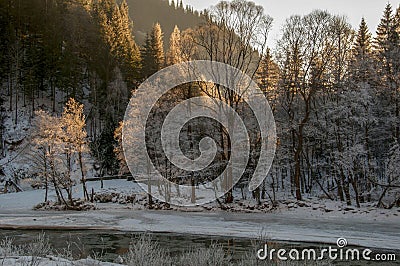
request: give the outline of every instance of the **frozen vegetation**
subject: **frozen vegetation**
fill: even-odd
[[[386,5],[376,34],[372,35],[363,17],[357,30],[345,17],[317,9],[308,14],[288,16],[275,47],[267,47],[267,38],[274,21],[262,7],[245,0],[223,1],[207,11],[196,12],[180,3],[160,1],[177,14],[189,14],[204,22],[191,28],[179,30],[179,25],[167,25],[172,29],[168,44],[164,39],[163,25],[154,21],[143,43],[136,43],[128,0],[77,1],[73,0],[1,0],[0,5],[0,230],[50,229],[55,230],[96,230],[100,232],[168,232],[191,235],[225,236],[253,239],[265,231],[269,240],[335,244],[338,237],[345,237],[351,245],[400,251],[400,7]],[[75,254],[67,247],[61,251],[52,247],[44,234],[28,244],[18,244],[11,238],[0,239],[0,265],[145,265],[265,265],[251,252],[236,260],[218,244],[199,249],[189,247],[176,255],[144,234],[133,241],[117,262],[106,262],[97,254]],[[146,101],[156,90],[141,91],[139,84],[160,70],[197,59],[215,61],[234,67],[251,78],[260,90],[257,95],[270,105],[261,111],[272,111],[277,137],[262,133],[261,126],[267,121],[260,121],[245,95],[249,86],[239,83],[235,91],[198,75],[196,82],[180,84],[159,97],[146,118],[141,115],[150,106]],[[203,155],[201,145],[204,139],[212,140],[216,151],[208,166],[198,171],[180,169],[170,160],[173,156],[164,150],[161,134],[165,120],[175,107],[195,97],[208,97],[210,101],[202,101],[205,109],[217,106],[219,111],[229,107],[243,123],[249,158],[238,176],[234,176],[235,167],[230,164],[233,146],[232,125],[238,126],[229,119],[227,126],[201,115],[180,126],[178,149],[191,161]],[[261,173],[265,177],[252,191],[248,189],[262,155],[273,151],[275,156],[271,167]],[[208,199],[203,189],[210,180],[217,180],[206,190],[216,195],[216,185],[225,194],[217,200],[200,205],[195,205]],[[131,131],[124,131],[131,121],[125,119],[125,109],[129,118],[144,119],[145,124],[131,123]],[[144,160],[138,151],[137,142],[148,153]],[[146,172],[135,173],[141,163],[145,164]],[[180,77],[173,75],[160,80],[165,81]],[[269,139],[273,148],[262,145]],[[183,207],[183,202],[190,202],[192,207]],[[171,197],[181,204],[172,205]],[[188,114],[196,107],[188,105]],[[292,265],[284,262],[275,262],[280,265]],[[316,265],[331,263],[323,260]]]

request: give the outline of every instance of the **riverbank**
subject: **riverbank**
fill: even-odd
[[[256,238],[262,234],[273,240],[336,244],[337,238],[342,237],[346,238],[349,245],[353,245],[383,249],[400,249],[400,211],[396,209],[388,210],[371,207],[355,208],[348,208],[334,201],[306,202],[289,202],[282,204],[278,209],[265,211],[255,209],[251,210],[252,206],[245,206],[246,202],[233,205],[230,210],[220,210],[217,205],[209,205],[208,209],[201,207],[188,209],[162,210],[147,210],[143,206],[135,204],[103,203],[96,203],[96,210],[84,211],[34,211],[32,207],[43,200],[43,191],[33,190],[19,193],[0,194],[0,229],[52,229],[91,230],[137,232],[165,232],[182,234],[207,235]],[[132,190],[136,188],[133,182],[117,183],[126,190]],[[105,183],[111,191],[115,184]],[[138,193],[144,193],[138,189]]]

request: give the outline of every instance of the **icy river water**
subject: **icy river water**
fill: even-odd
[[[104,260],[111,261],[128,250],[129,243],[144,232],[151,232],[152,238],[173,255],[177,255],[191,248],[207,247],[214,243],[220,244],[237,259],[247,252],[254,252],[254,257],[261,244],[253,248],[252,242],[262,233],[278,248],[322,248],[330,246],[336,247],[336,240],[341,237],[347,239],[349,247],[359,246],[371,248],[375,252],[394,252],[396,256],[396,265],[400,265],[400,210],[384,213],[378,209],[375,214],[345,214],[336,211],[327,213],[316,210],[302,208],[295,211],[279,211],[271,213],[234,213],[219,211],[209,212],[162,211],[129,209],[125,206],[118,207],[114,204],[99,205],[97,210],[85,212],[32,211],[32,206],[42,199],[41,191],[26,191],[23,198],[20,193],[0,194],[0,240],[6,237],[13,237],[20,243],[29,242],[44,230],[54,248],[59,249],[65,248],[67,241],[77,243],[76,251],[84,256],[95,252],[103,255]],[[381,263],[361,261],[350,265],[392,265],[395,263]],[[335,262],[336,265],[349,265],[348,263]]]
[[[22,244],[31,242],[40,234],[45,234],[53,248],[60,251],[70,245],[71,250],[76,256],[83,257],[91,256],[99,258],[100,260],[112,262],[127,252],[130,244],[138,239],[144,232],[127,232],[115,231],[107,232],[100,230],[0,230],[0,239],[7,237],[14,239],[16,244]],[[240,237],[197,235],[170,233],[157,233],[146,233],[172,256],[178,256],[184,252],[189,250],[209,247],[214,243],[221,245],[226,253],[232,256],[233,261],[239,260],[247,252],[253,252],[256,257],[256,252],[261,246],[259,242],[255,239]],[[325,243],[273,241],[268,243],[273,247],[287,249],[295,248],[300,250],[312,248],[318,250],[329,246]],[[379,263],[379,265],[400,265],[400,254],[399,250],[375,250],[373,252],[392,253],[396,255],[396,262]],[[377,265],[377,262],[360,261],[352,262],[352,265]],[[349,262],[341,261],[332,263],[336,265],[348,265]],[[347,248],[356,248],[354,245]],[[298,265],[305,265],[303,262]]]

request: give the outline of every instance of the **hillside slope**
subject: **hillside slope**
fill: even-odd
[[[133,21],[134,25],[134,32],[135,38],[138,44],[143,45],[146,35],[146,33],[150,31],[154,23],[159,22],[164,33],[164,46],[167,47],[169,37],[172,32],[175,25],[176,25],[182,30],[194,27],[202,23],[202,19],[198,12],[189,9],[191,8],[175,7],[165,0],[127,0],[129,8],[130,17]]]

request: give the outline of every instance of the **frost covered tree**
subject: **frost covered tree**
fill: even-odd
[[[128,168],[128,163],[136,163],[141,166],[145,163],[146,170],[141,169],[136,173],[132,173],[134,178],[141,178],[143,177],[147,179],[148,195],[148,204],[151,209],[153,204],[152,191],[152,165],[147,156],[144,158],[142,153],[136,151],[142,150],[141,144],[138,140],[146,129],[144,125],[146,125],[146,120],[140,121],[141,123],[134,124],[133,121],[135,121],[133,117],[141,117],[139,114],[147,103],[143,103],[143,105],[130,106],[123,122],[120,122],[119,125],[114,132],[114,137],[118,143],[114,150],[119,161],[121,170],[134,170]],[[145,98],[140,95],[138,91],[132,91],[132,97]],[[129,165],[129,167],[134,167],[133,165]],[[155,123],[158,121],[152,121]],[[151,91],[147,93],[152,93]]]
[[[68,160],[68,169],[71,169],[70,165],[72,157],[72,156],[76,154],[81,174],[81,181],[85,200],[89,200],[89,197],[86,186],[86,180],[85,173],[86,171],[83,157],[84,153],[88,152],[87,138],[85,117],[83,110],[83,104],[78,103],[75,99],[71,98],[66,104],[61,118],[62,124],[64,130],[63,139]]]
[[[205,23],[195,30],[195,41],[197,45],[196,58],[220,62],[230,65],[240,70],[252,78],[256,76],[261,60],[260,54],[264,54],[267,48],[266,41],[267,43],[268,33],[271,27],[272,18],[265,14],[263,7],[249,1],[241,0],[235,0],[231,2],[221,1],[209,11],[208,18]],[[236,111],[239,107],[242,95],[246,91],[245,87],[240,93],[235,93],[229,89],[224,87],[219,84],[203,84],[201,87],[204,94],[225,103]],[[224,131],[221,124],[218,134],[219,144],[222,151],[223,161],[227,161],[230,156],[229,139],[229,133]],[[223,182],[226,188],[232,187],[232,170],[229,166]],[[225,203],[233,203],[233,190],[228,188],[225,197]]]
[[[35,149],[37,149],[37,156],[34,157],[36,166],[39,173],[43,179],[45,184],[45,201],[48,201],[48,196],[49,182],[54,186],[59,205],[61,203],[68,204],[63,194],[62,189],[65,184],[61,177],[61,173],[59,166],[63,164],[60,154],[62,153],[63,147],[62,137],[64,134],[61,121],[59,117],[53,116],[42,110],[35,111],[35,117],[33,121],[33,132],[32,136]],[[68,186],[67,190],[72,192]]]
[[[197,47],[195,41],[195,32],[194,30],[189,28],[181,32],[181,39],[180,44],[181,42],[181,51],[182,61],[188,61],[192,60],[196,58],[195,56],[197,52]]]
[[[45,187],[45,201],[47,201],[49,185],[52,184],[55,190],[59,204],[64,203],[68,208],[74,205],[73,198],[73,187],[75,183],[75,178],[72,173],[76,164],[79,166],[84,194],[84,199],[89,199],[86,187],[85,178],[85,172],[83,155],[88,151],[86,138],[87,136],[85,128],[85,118],[83,114],[83,106],[71,98],[67,103],[64,109],[62,116],[51,115],[44,111],[40,110],[36,111],[33,121],[32,140],[34,144],[34,155],[33,157],[36,169],[43,180]],[[67,197],[64,196],[63,191],[67,193]]]
[[[166,56],[166,64],[169,65],[173,65],[182,62],[181,34],[179,28],[175,25],[173,32],[171,34],[169,42],[169,49]]]
[[[400,207],[400,174],[399,170],[400,160],[400,146],[396,140],[392,145],[389,151],[389,155],[387,161],[387,179],[382,184],[378,184],[384,188],[379,198],[378,203],[378,207],[382,207],[391,208],[395,206]],[[388,204],[384,204],[383,200],[385,195],[390,191],[394,191],[392,199],[391,197],[391,202]]]
[[[376,87],[374,77],[376,61],[373,56],[372,49],[372,38],[367,25],[363,17],[361,21],[357,34],[353,50],[353,57],[350,63],[349,78],[349,87],[353,92],[353,98],[350,94],[348,99],[354,99],[353,105],[359,104],[358,113],[358,117],[355,123],[360,126],[357,131],[363,133],[359,134],[361,141],[360,143],[364,146],[365,155],[364,170],[359,181],[360,196],[359,197],[360,203],[365,200],[365,193],[367,201],[371,201],[371,192],[372,188],[371,179],[374,179],[374,172],[376,161],[373,150],[373,146],[377,144],[377,138],[378,134],[376,127],[378,119],[377,115],[378,95],[376,91]]]
[[[386,126],[390,127],[393,135],[399,142],[400,134],[400,98],[399,94],[400,80],[400,63],[398,59],[400,54],[400,43],[398,11],[396,13],[397,15],[393,14],[392,6],[388,3],[385,9],[379,25],[376,32],[375,45],[375,52],[380,64],[378,70],[380,89],[382,93],[383,104],[385,105],[390,113],[391,119],[386,120]]]
[[[313,113],[314,102],[319,91],[329,86],[329,81],[327,78],[327,69],[334,61],[334,27],[332,23],[334,18],[329,13],[322,11],[315,11],[305,16],[291,16],[284,25],[282,38],[278,41],[278,61],[282,70],[282,92],[281,107],[287,117],[286,120],[288,123],[285,127],[287,136],[292,144],[291,150],[293,166],[291,172],[291,176],[295,195],[298,200],[302,200],[302,174],[301,167],[304,156],[305,139],[307,127]]]

